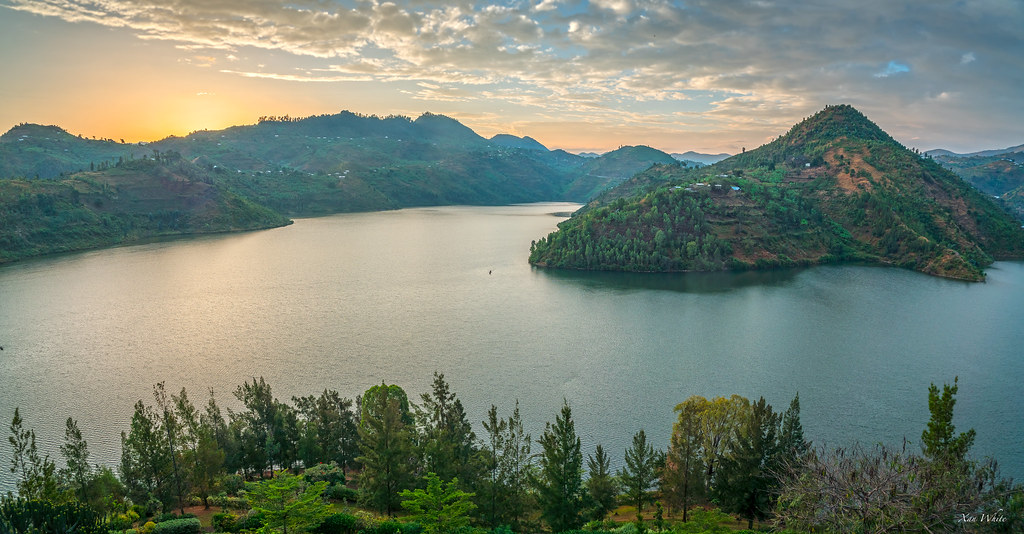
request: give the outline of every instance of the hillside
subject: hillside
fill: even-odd
[[[944,167],[950,170],[983,192],[993,197],[1020,220],[1024,222],[1024,202],[1022,198],[1024,191],[1024,153],[1008,151],[1009,152],[985,151],[998,153],[994,155],[973,155],[969,156],[949,155],[935,155],[934,159]]]
[[[1015,221],[988,198],[930,159],[907,150],[851,106],[831,106],[793,127],[789,132],[769,144],[700,169],[683,169],[670,165],[657,165],[608,192],[532,247],[530,261],[535,265],[559,268],[640,271],[733,270],[852,261],[901,266],[935,275],[968,280],[983,280],[983,268],[995,258],[1024,258],[1024,233]]]
[[[0,180],[0,264],[38,255],[81,250],[134,242],[157,237],[261,229],[290,224],[289,220],[271,210],[243,198],[218,185],[204,170],[183,160],[162,158],[158,161],[149,158],[142,160],[132,160],[100,171],[79,173],[61,180],[33,180],[11,179]]]
[[[584,202],[605,190],[615,186],[654,164],[667,164],[676,163],[675,159],[665,152],[646,146],[626,146],[585,161],[576,173],[576,177],[563,190],[567,199]]]

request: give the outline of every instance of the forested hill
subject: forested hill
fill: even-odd
[[[969,280],[983,280],[983,269],[994,259],[1024,257],[1024,234],[1019,223],[987,197],[929,158],[903,147],[853,107],[831,106],[794,126],[789,132],[768,144],[701,169],[685,169],[672,165],[655,166],[610,191],[532,247],[530,260],[534,265],[576,269],[643,271],[700,271],[760,268],[851,261],[896,265],[940,276]]]
[[[261,229],[290,224],[289,220],[272,210],[241,197],[218,184],[206,170],[178,157],[162,156],[157,159],[140,159],[77,174],[64,179],[48,180],[0,179],[0,264],[38,255],[81,250],[134,242],[155,237]]]
[[[627,147],[591,160],[559,150],[549,150],[533,138],[499,134],[487,140],[453,118],[426,112],[418,118],[365,116],[345,111],[335,114],[302,118],[263,117],[255,124],[214,131],[198,131],[183,137],[171,137],[148,144],[89,139],[69,134],[59,127],[21,124],[0,137],[0,178],[53,179],[158,154],[177,154],[216,175],[218,181],[238,194],[293,216],[446,204],[470,204],[487,205],[556,200],[586,201],[594,193],[619,182],[657,162],[673,161],[667,154],[647,147]]]

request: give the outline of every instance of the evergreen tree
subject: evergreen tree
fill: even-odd
[[[953,417],[953,409],[956,402],[955,396],[958,390],[958,377],[954,377],[954,385],[944,384],[941,396],[936,385],[930,384],[928,392],[928,402],[930,417],[926,430],[922,432],[922,443],[925,456],[930,460],[963,461],[975,438],[975,431],[971,429],[956,436],[955,426],[952,421]]]
[[[88,462],[89,454],[87,443],[82,436],[76,421],[69,417],[66,421],[65,441],[60,448],[61,453],[65,460],[67,466],[62,472],[62,477],[74,491],[81,502],[87,502],[87,492],[92,470]]]
[[[664,497],[671,511],[677,507],[683,511],[683,522],[687,521],[689,505],[703,496],[705,486],[701,458],[702,454],[701,445],[704,441],[703,430],[700,420],[700,412],[706,400],[702,397],[695,396],[676,406],[675,411],[679,414],[674,426],[661,484]]]
[[[398,386],[388,386],[383,384],[367,389],[362,398],[359,432],[361,456],[357,459],[363,466],[360,476],[360,498],[364,504],[390,516],[400,507],[399,492],[412,486],[415,459],[410,425],[412,418],[409,412],[409,403],[404,391]]]
[[[454,479],[445,485],[434,472],[428,472],[424,478],[427,489],[405,490],[401,492],[402,501],[401,506],[410,512],[410,519],[422,527],[424,534],[446,534],[456,532],[460,529],[469,525],[469,514],[475,507],[471,500],[474,495],[458,489],[458,480]]]
[[[458,478],[465,487],[473,487],[479,479],[479,467],[476,461],[476,437],[466,416],[462,403],[451,391],[443,375],[435,372],[431,393],[421,394],[422,403],[417,411],[420,435],[420,447],[424,470],[434,472],[443,480]]]
[[[645,432],[641,429],[633,438],[632,446],[625,453],[625,468],[620,471],[619,477],[623,484],[625,491],[625,497],[636,506],[638,521],[644,505],[650,501],[650,491],[658,477],[659,455],[652,446],[647,443]]]
[[[58,501],[62,500],[60,487],[56,475],[56,465],[46,456],[40,457],[36,443],[35,431],[23,429],[23,421],[17,406],[10,427],[11,435],[8,439],[13,448],[10,471],[18,477],[16,484],[20,496],[27,499]]]
[[[753,529],[753,520],[767,518],[773,507],[773,495],[777,485],[774,462],[778,455],[778,436],[779,416],[773,412],[772,408],[762,397],[752,405],[750,415],[746,417],[732,452],[722,463],[720,474],[714,489],[714,495],[727,511],[735,512],[748,519],[748,529]]]
[[[539,473],[532,478],[540,503],[542,517],[554,533],[576,529],[582,524],[580,513],[582,508],[582,457],[580,440],[576,433],[570,406],[566,401],[554,424],[547,423],[543,434],[539,441],[542,448],[539,458]]]
[[[139,400],[136,404],[128,433],[122,432],[121,438],[122,450],[120,476],[129,496],[134,502],[145,503],[151,498],[155,498],[165,504],[172,502],[174,491],[171,487],[172,469],[167,441],[162,434],[161,417],[152,409]]]
[[[614,479],[610,470],[610,458],[605,452],[603,448],[599,443],[593,455],[589,455],[587,460],[588,470],[588,478],[586,482],[586,487],[593,507],[591,516],[592,520],[604,520],[611,511],[615,509],[617,492]]]
[[[303,477],[290,475],[286,472],[282,472],[272,478],[258,482],[247,484],[246,498],[252,510],[263,517],[263,527],[260,532],[280,532],[288,534],[289,528],[293,533],[307,532],[319,525],[331,512],[330,505],[324,501],[322,494],[328,482],[307,483]]]
[[[786,412],[782,415],[779,439],[779,448],[783,461],[794,462],[805,455],[809,451],[810,445],[804,438],[802,427],[800,420],[800,411],[799,394],[797,393]]]

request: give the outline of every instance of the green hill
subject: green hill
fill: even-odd
[[[620,184],[625,180],[655,164],[673,164],[677,161],[665,152],[646,146],[626,146],[591,159],[587,159],[576,173],[576,177],[565,188],[565,198],[585,202],[605,190]]]
[[[0,179],[0,264],[38,255],[81,250],[134,242],[157,237],[261,229],[290,224],[289,220],[218,185],[205,170],[179,158],[161,157],[160,162],[149,158],[124,162],[101,171],[80,173],[58,180]]]
[[[531,247],[530,262],[536,265],[561,268],[638,271],[698,271],[761,268],[852,261],[902,266],[935,275],[968,280],[983,280],[983,268],[995,258],[1024,258],[1024,233],[1013,219],[994,202],[928,158],[904,148],[855,109],[846,105],[829,107],[793,127],[787,134],[764,146],[701,169],[684,169],[671,165],[657,165],[614,188]]]

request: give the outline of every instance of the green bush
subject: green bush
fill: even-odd
[[[318,464],[305,469],[304,474],[306,480],[312,483],[323,481],[327,481],[329,486],[337,484],[344,484],[346,481],[344,471],[333,461],[327,464]]]
[[[364,528],[364,523],[358,518],[352,515],[344,513],[336,513],[326,518],[314,531],[317,534],[355,534]]]
[[[339,501],[356,502],[358,498],[358,491],[347,487],[342,484],[336,484],[329,487],[325,492],[326,496],[330,499]]]
[[[181,518],[157,523],[152,534],[198,534],[201,530],[201,524],[198,518],[190,517],[192,518]]]
[[[226,512],[217,512],[212,517],[212,524],[215,532],[237,532],[238,528],[237,526],[238,518],[233,514]]]

